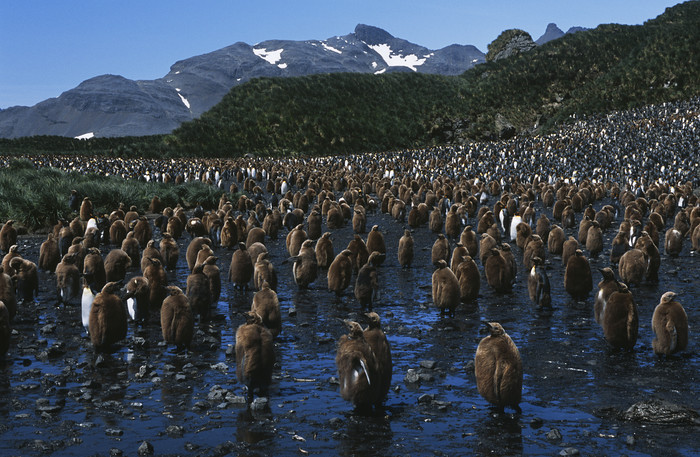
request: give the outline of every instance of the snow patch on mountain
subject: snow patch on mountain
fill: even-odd
[[[257,48],[259,49],[254,48],[253,51],[255,55],[265,60],[269,63],[273,65],[277,64],[278,61],[281,60],[281,55],[284,49],[280,49],[271,51],[267,51],[266,48]]]
[[[393,54],[390,46],[386,44],[380,44],[378,45],[368,45],[369,47],[380,55],[388,66],[400,66],[407,67],[414,71],[417,71],[417,66],[424,64],[427,59],[425,58],[419,58],[414,54],[409,54],[405,56],[398,54]]]
[[[335,48],[331,46],[324,42],[321,42],[322,47],[327,50],[338,54],[342,54],[342,51]]]

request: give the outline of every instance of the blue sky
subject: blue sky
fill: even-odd
[[[352,32],[358,23],[381,27],[393,35],[435,50],[454,43],[474,45],[484,52],[488,44],[507,28],[521,28],[537,39],[544,31],[548,23],[555,22],[564,31],[573,26],[595,27],[604,23],[639,24],[660,14],[679,1],[649,0],[594,0],[580,1],[558,0],[513,1],[500,0],[424,1],[402,0],[305,1],[173,0],[0,0],[0,108],[18,105],[30,106],[77,86],[82,81],[101,74],[118,74],[131,79],[154,79],[164,76],[175,61],[216,50],[239,41],[252,44],[269,39],[323,39]]]

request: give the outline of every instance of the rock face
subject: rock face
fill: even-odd
[[[546,29],[544,34],[534,41],[537,45],[541,45],[547,42],[564,36],[564,32],[560,29],[553,23],[549,23]]]
[[[548,42],[562,37],[567,34],[575,33],[581,31],[590,30],[587,28],[576,26],[569,28],[566,33],[561,30],[555,23],[549,23],[543,35],[538,38],[535,42],[538,46]]]
[[[30,107],[13,107],[0,111],[0,137],[11,138],[36,135],[85,136],[135,136],[168,133],[185,121],[196,118],[219,102],[232,88],[253,78],[299,76],[322,73],[351,72],[380,74],[395,71],[409,71],[448,75],[459,74],[485,60],[485,55],[474,46],[454,44],[436,51],[395,37],[380,28],[359,24],[353,33],[321,40],[294,41],[288,40],[271,40],[252,45],[240,42],[215,51],[176,62],[164,77],[154,80],[133,81],[116,75],[101,75],[85,81],[75,88]]]
[[[498,43],[498,46],[493,51],[493,55],[492,60],[498,60],[510,57],[531,50],[537,46],[528,33],[520,30],[510,30],[502,33],[493,44]],[[489,47],[489,55],[492,51],[491,45]]]

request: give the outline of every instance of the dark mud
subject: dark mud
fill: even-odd
[[[145,440],[157,455],[570,455],[699,455],[698,427],[694,425],[662,425],[624,420],[622,413],[637,402],[658,399],[700,410],[700,363],[694,329],[697,322],[700,262],[687,239],[679,258],[662,257],[659,282],[632,289],[640,311],[639,341],[632,353],[610,350],[593,316],[593,293],[584,301],[573,301],[564,290],[562,259],[548,255],[547,265],[552,287],[553,311],[539,314],[529,302],[521,250],[513,248],[520,269],[513,293],[500,295],[489,288],[483,275],[479,300],[460,306],[454,318],[442,318],[432,305],[430,249],[436,237],[425,225],[415,230],[416,256],[413,268],[400,269],[395,253],[404,225],[383,214],[369,214],[367,227],[378,224],[387,241],[387,260],[379,269],[382,298],[375,306],[392,347],[394,365],[392,386],[385,409],[370,416],[356,414],[339,395],[334,361],[337,339],[346,331],[341,319],[359,318],[359,307],[350,288],[339,299],[327,291],[324,272],[308,290],[296,289],[282,236],[266,242],[279,276],[278,292],[283,312],[283,329],[275,344],[278,363],[267,403],[257,401],[249,411],[244,402],[244,387],[235,380],[234,337],[255,292],[235,290],[226,279],[212,324],[198,327],[192,350],[185,356],[163,345],[157,318],[144,328],[131,324],[127,338],[116,352],[102,359],[96,356],[81,324],[79,307],[59,307],[54,299],[54,276],[42,272],[39,302],[20,306],[6,363],[0,365],[0,455],[136,455]],[[500,321],[521,351],[524,369],[522,414],[497,414],[477,393],[472,364],[483,321]],[[652,352],[651,315],[663,291],[676,290],[688,313],[691,329],[689,348],[679,356],[660,361]],[[610,243],[620,219],[605,234],[606,250],[591,262],[595,284],[601,279],[597,269],[607,266]],[[36,262],[43,236],[23,236],[19,242],[23,256]],[[183,252],[189,239],[186,234],[180,241],[182,252],[177,271],[169,273],[169,281],[184,288],[188,272]],[[353,238],[350,224],[332,233],[336,254]],[[227,274],[232,251],[216,248],[223,279]]]

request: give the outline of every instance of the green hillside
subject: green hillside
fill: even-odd
[[[534,128],[547,129],[574,114],[591,114],[687,98],[700,93],[700,1],[691,1],[667,9],[665,13],[641,26],[602,25],[593,30],[568,35],[515,57],[481,64],[457,78],[410,73],[379,75],[342,74],[320,75],[297,78],[264,78],[236,87],[216,106],[197,120],[184,124],[165,139],[170,146],[187,155],[289,154],[294,153],[328,154],[386,150],[468,139],[493,139],[510,130],[501,128],[511,123],[517,133]]]

